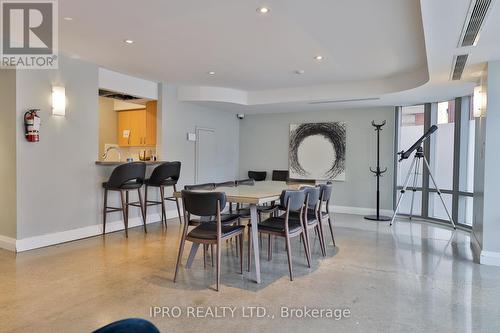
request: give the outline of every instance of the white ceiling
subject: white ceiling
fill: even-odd
[[[152,80],[179,84],[183,99],[237,112],[272,112],[328,109],[343,107],[408,104],[451,97],[470,92],[473,83],[448,81],[454,54],[460,51],[456,48],[470,0],[308,0],[235,1],[231,0],[161,0],[140,2],[131,0],[63,0],[59,2],[61,51],[110,69]],[[500,34],[500,8],[494,6],[478,45],[470,49],[469,64],[479,64],[492,59],[500,59],[500,48],[494,37]],[[340,100],[353,98],[379,98],[371,101],[311,105],[311,101]],[[466,69],[466,78],[474,80],[480,65]],[[259,15],[255,9],[262,5],[271,7],[269,15]],[[326,58],[320,63],[313,59],[318,53]],[[130,38],[136,42],[130,46],[122,42]],[[293,74],[298,68],[306,72],[302,75]],[[216,71],[216,76],[207,75],[207,71]],[[69,15],[73,21],[61,20]]]

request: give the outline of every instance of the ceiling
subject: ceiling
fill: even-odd
[[[62,52],[120,72],[152,80],[178,84],[180,99],[231,111],[248,113],[315,110],[364,106],[411,104],[457,96],[470,92],[485,60],[500,59],[500,47],[495,38],[500,32],[500,9],[494,4],[478,45],[466,49],[470,54],[463,81],[453,82],[449,80],[453,57],[458,52],[457,45],[469,5],[470,0],[308,0],[235,1],[231,0],[152,0],[140,4],[132,0],[65,0],[59,2],[60,28],[60,47]],[[265,5],[272,10],[266,15],[257,13],[256,8]],[[316,104],[309,103],[353,99],[366,100]],[[316,54],[325,57],[322,61],[314,60]],[[124,43],[125,39],[135,40],[131,45]],[[302,75],[295,74],[295,70],[304,70]],[[71,16],[71,22],[62,19]]]

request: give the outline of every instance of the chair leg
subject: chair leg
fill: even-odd
[[[219,291],[220,278],[221,270],[221,244],[219,243],[217,243],[216,248],[217,255],[216,264],[216,290]]]
[[[126,200],[126,207],[127,219],[129,216],[129,207],[130,209],[129,202],[130,202],[129,195],[129,191],[127,190],[125,190]]]
[[[162,186],[160,186],[160,192],[161,210],[161,220],[164,224],[167,229],[167,221],[165,205],[164,196],[165,198],[164,187]]]
[[[323,228],[322,220],[320,217],[318,220],[318,230],[321,237],[323,249],[323,256],[326,256],[326,245]]]
[[[248,227],[248,243],[247,260],[247,265],[248,263],[247,271],[250,272],[251,268],[251,252],[252,242],[251,227]]]
[[[207,244],[203,244],[203,265],[205,270],[206,268],[206,257],[207,249],[208,245]]]
[[[182,222],[181,217],[181,213],[180,209],[179,200],[176,196],[175,198],[178,214],[179,221],[180,225]],[[177,192],[176,187],[176,185],[173,185],[173,188],[174,192]]]
[[[106,226],[107,214],[107,204],[108,190],[106,189],[104,189],[104,198],[103,221],[103,235],[105,235]]]
[[[186,233],[187,229],[186,227],[182,235],[181,236],[181,240],[179,248],[178,256],[176,266],[173,282],[174,282],[175,284],[178,272],[178,271],[182,257],[185,241]]]
[[[243,234],[244,236],[243,232],[238,236],[239,242],[240,264],[240,274],[243,274]]]
[[[319,229],[319,224],[315,226],[314,229],[316,231],[316,235],[318,235],[319,245],[319,246],[321,249],[321,254],[324,258],[325,254],[325,245],[323,243],[323,238],[321,236],[321,231]]]
[[[268,234],[268,261],[271,261],[272,259],[272,238],[271,234]]]
[[[144,232],[147,233],[146,220],[145,209],[143,204],[142,195],[140,189],[137,189],[139,202],[140,207],[141,211],[141,213],[143,220]]]
[[[301,239],[304,243],[305,242],[304,246],[306,250],[306,255],[309,263],[310,261],[310,254],[311,248],[310,243],[309,230],[310,230],[307,225],[306,225],[303,230]],[[310,263],[309,266],[310,268]]]
[[[214,266],[214,257],[213,244],[210,244],[211,254],[211,262],[213,268]]]
[[[125,198],[125,195],[123,189],[122,191],[121,189],[120,194],[122,209],[123,217],[124,221],[125,231],[126,237],[128,237],[128,217],[127,206],[127,202]]]
[[[336,246],[335,243],[334,235],[333,231],[333,227],[332,225],[330,216],[328,216],[328,222],[331,235],[333,243],[334,248]]]
[[[304,248],[308,265],[309,269],[311,266],[310,260],[311,262],[310,253],[310,248],[306,239],[307,238],[307,234],[301,233],[301,237],[303,241],[302,243],[303,243]]]
[[[145,185],[144,203],[144,215],[146,220],[147,220],[147,216],[148,200],[148,185]]]
[[[290,239],[287,235],[285,238],[287,256],[288,258],[288,265],[289,269],[290,281],[293,281],[292,261],[291,254]]]

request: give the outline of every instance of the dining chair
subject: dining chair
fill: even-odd
[[[143,205],[141,192],[140,189],[143,185],[145,176],[146,166],[144,162],[132,162],[117,166],[112,172],[108,180],[102,184],[104,191],[103,220],[103,235],[105,235],[107,214],[113,212],[122,211],[126,237],[128,237],[129,206],[139,207],[140,208],[143,221],[144,230],[147,234],[145,210]],[[120,192],[121,208],[113,207],[108,206],[108,191],[115,191]],[[137,191],[138,197],[138,202],[129,202],[129,191]]]
[[[170,201],[175,201],[178,213],[179,223],[182,223],[181,214],[178,198],[171,196],[165,197],[165,187],[173,187],[173,193],[177,191],[176,185],[180,176],[181,162],[177,161],[173,162],[166,162],[159,165],[154,169],[150,177],[145,180],[145,204],[144,211],[147,218],[147,210],[148,206],[161,205],[161,223],[162,221],[167,228],[167,217],[166,213],[165,200]],[[160,201],[148,200],[148,187],[155,187],[159,188],[160,196]]]
[[[193,190],[191,191],[200,190],[215,190],[217,186],[221,187],[223,184],[227,184],[231,182],[225,182],[223,183],[207,183],[191,185],[186,185],[184,190]],[[239,214],[233,214],[233,211],[230,205],[230,209],[228,213],[221,213],[221,220],[223,224],[228,225],[236,224],[240,225]],[[192,218],[190,213],[188,221],[189,226],[197,226],[204,222],[214,221],[215,216],[208,216],[196,218]],[[209,244],[204,244],[203,249],[204,267],[206,267],[206,255]],[[214,246],[210,245],[211,259],[212,267],[214,263],[214,254],[213,247]],[[224,209],[224,207],[221,208]]]
[[[305,230],[305,237],[308,243],[308,248],[311,249],[311,236],[309,233],[310,230],[315,230],[319,240],[320,246],[321,251],[323,256],[326,256],[326,250],[324,240],[322,225],[323,224],[319,223],[320,219],[318,215],[318,209],[320,200],[320,196],[321,188],[318,186],[313,187],[309,186],[300,187],[305,190],[306,196],[305,203],[305,207],[302,218],[304,222]],[[299,219],[299,215],[295,212],[290,213],[290,219]]]
[[[333,189],[333,183],[329,182],[325,184],[320,184],[320,201],[318,207],[318,212],[317,214],[321,224],[326,218],[328,222],[334,248],[336,246],[334,237],[333,226],[331,219],[329,208],[330,204],[330,201]],[[325,209],[322,208],[325,207]]]
[[[272,216],[254,226],[249,224],[248,239],[249,237],[248,248],[248,271],[250,271],[251,261],[251,249],[252,245],[251,236],[251,227],[257,227],[259,233],[282,237],[285,239],[290,279],[293,282],[293,274],[291,252],[290,239],[299,236],[301,237],[305,252],[308,266],[310,269],[310,253],[304,231],[304,222],[302,219],[306,195],[304,190],[285,190],[281,192],[280,201],[282,205],[281,209],[285,211],[285,215],[277,217]],[[299,215],[299,220],[290,219],[290,212],[297,212]],[[258,244],[253,246],[259,246]]]
[[[263,181],[266,179],[267,173],[266,171],[248,171],[248,177],[255,180],[256,181]]]
[[[272,173],[272,180],[275,181],[288,181],[289,177],[289,171],[287,170],[273,170]]]
[[[189,221],[189,214],[208,217],[215,216],[215,221],[201,224],[188,232],[188,227],[189,223],[184,223],[184,227],[182,235],[178,254],[176,267],[173,281],[176,282],[179,266],[181,262],[185,242],[188,241],[204,245],[208,244],[216,246],[216,290],[219,291],[221,258],[221,249],[222,241],[236,237],[239,239],[239,249],[242,254],[243,235],[244,227],[237,225],[225,225],[222,220],[221,215],[221,210],[226,204],[226,195],[222,192],[196,192],[183,190],[182,193],[184,216],[185,221]],[[240,255],[240,274],[242,274],[243,266],[243,255]]]

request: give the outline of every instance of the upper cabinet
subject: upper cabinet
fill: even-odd
[[[146,107],[144,109],[140,109],[121,111],[118,112],[118,142],[119,146],[152,146],[156,145],[157,127],[157,101],[151,101],[146,103]]]

